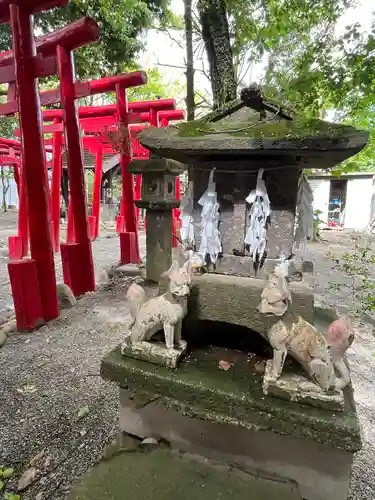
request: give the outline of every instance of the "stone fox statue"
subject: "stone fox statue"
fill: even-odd
[[[291,300],[290,292],[285,277],[277,266],[269,279],[262,293],[261,300],[258,310],[263,314],[279,316],[279,320],[269,328],[267,337],[273,349],[273,355],[272,376],[277,380],[281,375],[287,353],[297,360],[315,382],[325,391],[332,389],[341,390],[350,383],[350,374],[344,358],[345,353],[354,340],[354,331],[349,318],[341,318],[331,324],[326,337],[312,325],[289,309],[288,305]],[[340,377],[336,377],[335,370],[339,373]]]
[[[127,298],[130,305],[130,310],[132,318],[132,322],[129,328],[129,333],[124,343],[126,345],[142,341],[149,341],[157,331],[164,329],[165,338],[165,342],[167,349],[173,349],[175,344],[179,347],[185,347],[185,343],[181,338],[181,332],[182,322],[187,312],[187,299],[190,292],[191,278],[191,263],[187,262],[180,268],[177,262],[174,262],[171,267],[163,276],[169,278],[169,283],[168,290],[163,294],[147,300],[144,289],[135,283],[131,285],[127,293]]]

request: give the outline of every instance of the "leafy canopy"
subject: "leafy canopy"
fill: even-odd
[[[72,0],[67,6],[44,12],[35,16],[35,25],[38,33],[42,34],[52,31],[84,16],[90,16],[98,22],[101,30],[101,38],[99,42],[80,49],[76,52],[76,67],[79,78],[97,77],[121,72],[126,64],[131,63],[136,55],[144,47],[140,36],[144,30],[156,24],[162,25],[170,20],[172,15],[168,9],[169,0]],[[9,25],[0,25],[0,50],[6,50],[10,48]]]

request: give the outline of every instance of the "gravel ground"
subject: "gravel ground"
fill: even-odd
[[[117,435],[118,393],[116,387],[103,381],[98,374],[101,357],[118,343],[122,337],[120,323],[126,322],[128,313],[124,299],[124,290],[129,281],[123,279],[101,286],[98,292],[86,296],[71,310],[63,312],[58,320],[29,335],[14,334],[0,351],[0,464],[17,469],[13,479],[7,485],[14,488],[17,479],[29,466],[30,460],[38,454],[44,452],[37,465],[39,471],[35,481],[22,495],[22,500],[64,499],[75,478],[100,459],[104,448]],[[375,496],[375,432],[374,417],[375,343],[370,325],[359,324],[356,341],[349,353],[356,401],[363,432],[364,448],[356,455],[353,468],[350,500],[373,500]],[[339,253],[349,248],[351,242],[346,234],[325,233],[326,243],[310,245],[311,256],[317,268],[317,299],[326,305],[345,307],[348,301],[344,294],[333,296],[325,291],[330,280],[343,281],[344,277],[332,269],[332,263],[325,256],[328,250]],[[106,267],[118,259],[119,245],[112,232],[105,231],[93,246],[97,271]],[[0,315],[7,315],[11,310],[5,252],[0,257]],[[5,248],[4,239],[13,230],[0,217],[0,247]]]

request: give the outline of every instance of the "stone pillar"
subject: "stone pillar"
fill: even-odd
[[[151,155],[150,160],[137,160],[128,165],[128,172],[135,174],[142,174],[142,180],[141,199],[136,201],[135,204],[138,208],[145,208],[147,212],[146,243],[146,276],[147,280],[158,283],[161,275],[165,271],[172,265],[172,210],[179,207],[180,201],[176,199],[176,177],[185,169],[184,165],[172,160],[165,159]]]

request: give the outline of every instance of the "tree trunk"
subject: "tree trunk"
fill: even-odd
[[[226,0],[198,0],[198,8],[201,24],[203,37],[210,67],[210,74],[213,97],[213,105],[214,109],[221,107],[228,102],[236,99],[237,94],[236,81],[233,62],[233,56],[230,41],[226,4]]]
[[[4,169],[4,167],[1,167],[1,172],[2,190],[3,200],[2,204],[4,212],[7,212],[7,205],[6,196],[10,186],[9,179],[6,175]]]
[[[184,7],[185,11],[184,13],[185,29],[187,66],[186,70],[187,90],[186,100],[187,112],[187,120],[189,121],[194,120],[195,114],[195,103],[194,80],[194,66],[193,43],[192,13],[192,0],[184,0]]]

